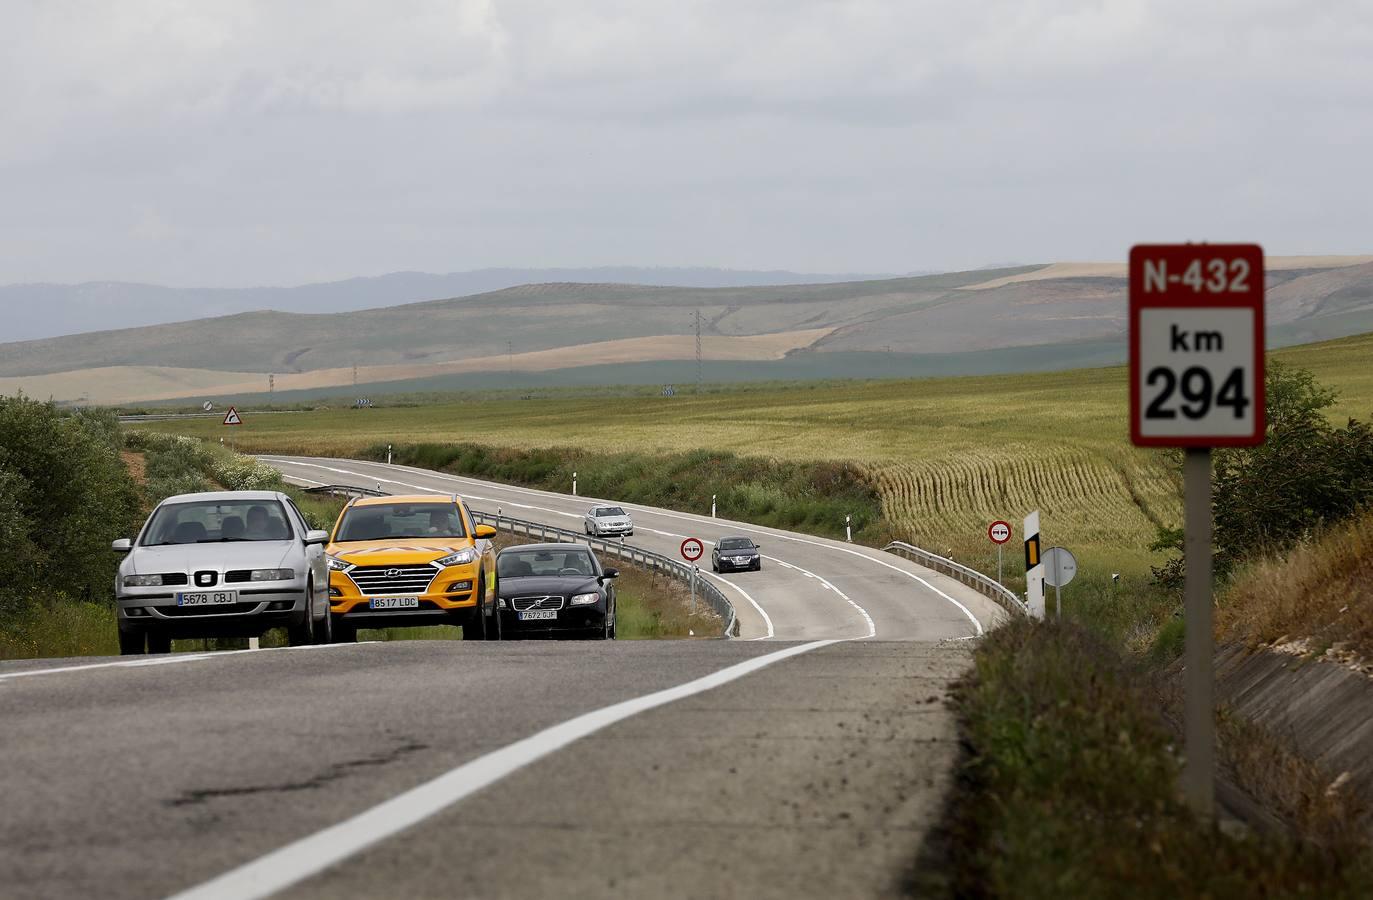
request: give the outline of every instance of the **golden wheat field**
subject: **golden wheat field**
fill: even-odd
[[[984,533],[989,522],[1002,517],[1015,524],[1017,537],[1007,548],[1017,556],[1021,518],[1031,510],[1041,509],[1044,541],[1076,550],[1084,568],[1143,573],[1153,558],[1147,549],[1159,524],[1177,524],[1181,502],[1168,455],[1129,445],[1124,368],[1109,368],[1041,374],[922,380],[727,387],[666,398],[646,393],[542,392],[527,399],[506,395],[391,408],[339,409],[256,416],[245,410],[245,425],[231,431],[214,421],[166,422],[144,426],[231,439],[243,450],[343,456],[377,444],[429,441],[465,441],[500,447],[558,447],[570,454],[618,452],[662,453],[704,448],[786,460],[836,460],[860,463],[880,490],[885,516],[898,536],[985,566],[996,556]],[[1373,335],[1274,353],[1314,370],[1324,383],[1343,390],[1337,417],[1373,413]]]

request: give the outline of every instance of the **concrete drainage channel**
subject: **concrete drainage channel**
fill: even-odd
[[[690,585],[694,582],[696,591],[726,624],[721,637],[730,638],[738,635],[739,628],[732,602],[707,578],[701,578],[695,568],[667,556],[619,541],[612,541],[588,536],[583,533],[535,522],[485,512],[468,508],[474,520],[512,534],[520,534],[546,542],[552,537],[562,542],[583,543],[604,554],[647,568]]]

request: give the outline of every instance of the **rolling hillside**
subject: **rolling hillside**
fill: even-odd
[[[1124,266],[1062,264],[841,283],[706,288],[567,283],[528,285],[452,299],[333,314],[262,312],[0,345],[0,394],[21,390],[33,396],[98,403],[143,402],[175,398],[220,398],[265,392],[268,373],[282,392],[403,383],[411,389],[435,380],[496,375],[518,384],[522,373],[546,382],[558,373],[591,367],[650,367],[695,359],[694,312],[703,314],[703,357],[741,366],[824,372],[826,377],[1033,370],[1122,361],[1126,312]],[[1373,257],[1269,259],[1269,342],[1275,346],[1373,331]],[[823,365],[797,366],[794,360],[824,360]],[[1017,361],[1013,367],[996,359],[1003,353]]]

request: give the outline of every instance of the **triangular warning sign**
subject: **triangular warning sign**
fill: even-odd
[[[224,419],[223,424],[227,426],[234,425],[242,425],[242,420],[234,407],[230,407]]]

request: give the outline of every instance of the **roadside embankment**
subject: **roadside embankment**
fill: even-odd
[[[1263,832],[1229,833],[1198,820],[1183,804],[1176,790],[1180,759],[1176,740],[1165,724],[1150,674],[1078,624],[1014,621],[990,633],[974,652],[974,670],[955,691],[967,751],[942,836],[925,851],[946,864],[949,882],[936,887],[953,896],[1039,898],[1129,896],[1138,897],[1364,897],[1373,892],[1373,870],[1361,841],[1319,844]],[[928,895],[933,887],[917,878],[912,888]]]

